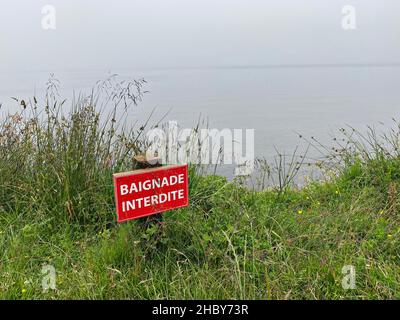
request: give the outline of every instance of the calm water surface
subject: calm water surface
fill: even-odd
[[[146,89],[150,91],[141,104],[129,113],[129,121],[146,120],[155,108],[154,122],[169,112],[164,121],[175,120],[183,127],[192,127],[197,123],[199,116],[208,119],[209,126],[215,128],[250,128],[255,129],[255,156],[270,158],[275,154],[275,148],[291,153],[299,143],[297,132],[305,136],[314,136],[327,143],[331,142],[331,134],[343,125],[350,125],[361,129],[369,125],[388,127],[392,125],[391,118],[400,116],[400,66],[349,66],[303,67],[254,67],[186,69],[135,69],[111,70],[111,72],[119,74],[121,79],[144,77],[148,82]],[[29,98],[36,92],[37,97],[44,91],[50,71],[0,71],[0,89],[1,115],[19,108],[10,97]],[[86,70],[74,71],[52,70],[62,84],[61,94],[70,99],[73,92],[88,91],[96,82],[110,74],[110,70]]]

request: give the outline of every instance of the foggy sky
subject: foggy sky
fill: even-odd
[[[0,69],[45,70],[63,70],[87,68],[109,69],[116,68],[203,67],[290,64],[382,63],[400,63],[400,0],[199,0],[1,0],[0,15]],[[54,5],[57,11],[57,30],[43,30],[41,26],[41,7],[47,4]],[[344,31],[341,26],[343,5],[354,5],[357,11],[357,30]]]

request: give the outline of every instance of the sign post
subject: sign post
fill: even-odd
[[[188,165],[173,165],[169,166],[142,169],[124,173],[118,173],[113,175],[114,183],[114,188],[118,222],[122,222],[135,219],[143,218],[167,211],[187,206],[189,202],[188,197]]]

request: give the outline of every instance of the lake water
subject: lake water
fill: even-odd
[[[154,123],[169,111],[165,121],[174,120],[182,127],[193,127],[197,122],[199,117],[208,118],[209,126],[217,129],[228,128],[255,129],[255,156],[270,158],[275,154],[275,147],[288,153],[292,152],[299,143],[298,132],[307,137],[314,136],[327,144],[331,139],[331,134],[345,124],[361,129],[368,125],[391,126],[393,117],[398,117],[400,112],[400,66],[392,66],[307,66],[251,67],[171,69],[135,69],[111,70],[112,73],[118,73],[121,79],[130,78],[145,78],[148,83],[145,89],[150,91],[136,108],[130,112],[129,119],[143,121],[155,108]],[[26,71],[22,72],[2,71],[0,75],[0,101],[3,105],[1,109],[2,113],[18,108],[10,97],[28,98],[43,93],[50,71]],[[89,91],[96,81],[106,78],[110,72],[106,70],[88,70],[70,71],[54,70],[55,75],[62,83],[62,95],[68,98],[72,96],[72,92]]]

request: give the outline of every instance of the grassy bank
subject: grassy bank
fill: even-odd
[[[217,176],[201,177],[194,166],[190,171],[190,206],[165,215],[162,224],[148,226],[136,221],[116,225],[111,173],[130,169],[132,155],[143,147],[141,137],[143,128],[118,131],[116,117],[117,109],[103,122],[93,98],[75,104],[74,110],[63,115],[54,97],[49,96],[41,114],[35,98],[30,109],[19,101],[22,111],[5,119],[0,128],[0,298],[5,299],[247,299],[344,299],[400,298],[400,231],[398,189],[400,180],[400,158],[397,153],[397,130],[380,142],[376,136],[354,138],[353,134],[348,135],[343,149],[334,151],[329,162],[331,174],[320,181],[312,181],[300,189],[290,185],[256,192]],[[56,290],[42,291],[42,266],[48,264],[56,268]],[[342,288],[342,267],[353,264],[356,271],[356,289],[347,291]],[[121,95],[115,105],[125,101]]]

